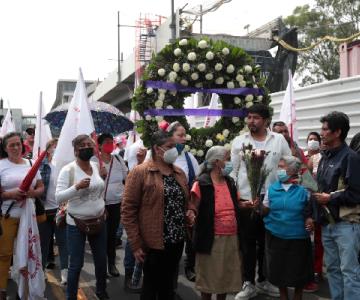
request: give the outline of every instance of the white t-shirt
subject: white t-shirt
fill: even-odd
[[[141,139],[140,139],[125,149],[124,158],[125,161],[127,161],[129,170],[130,171],[138,164],[137,155],[137,151],[138,153],[139,149],[144,147],[143,143]]]
[[[55,183],[56,178],[55,173],[55,167],[50,161],[49,165],[51,169],[50,178],[49,182],[46,196],[46,200],[44,204],[45,208],[45,210],[50,210],[59,208],[55,198],[56,182]]]
[[[4,159],[0,160],[0,182],[2,191],[8,191],[20,187],[21,184],[31,167],[29,160],[23,159],[24,164],[16,164],[8,160],[8,158]],[[20,218],[22,210],[22,207],[20,207],[20,202],[13,199],[4,199],[1,208],[3,215],[5,214],[8,208],[13,201],[15,202],[9,213],[11,218]],[[34,188],[38,180],[41,180],[41,176],[39,171],[38,171],[31,185],[32,188]]]

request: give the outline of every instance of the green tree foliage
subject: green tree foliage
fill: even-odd
[[[284,19],[284,23],[289,26],[298,28],[299,36],[299,47],[307,47],[312,43],[327,35],[343,38],[350,36],[359,31],[360,13],[360,0],[316,0],[314,6],[307,5],[296,7],[291,15]],[[312,50],[299,53],[297,71],[302,79],[302,86],[321,82],[325,80],[331,80],[339,78],[340,74],[338,44],[331,42],[325,42]]]

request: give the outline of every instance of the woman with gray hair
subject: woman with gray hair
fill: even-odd
[[[298,184],[298,177],[301,167],[301,163],[298,158],[291,156],[285,156],[280,160],[277,171],[278,181],[270,186],[265,196],[263,203],[263,211],[265,215],[264,222],[266,230],[266,236],[265,257],[267,277],[270,283],[280,288],[280,299],[289,299],[287,287],[295,287],[294,299],[302,299],[303,287],[313,279],[313,268],[311,242],[309,233],[313,228],[309,199],[309,192],[302,186]]]
[[[194,247],[196,254],[196,264],[195,268],[196,274],[196,287],[201,293],[202,300],[211,299],[212,294],[216,294],[218,300],[222,300],[226,299],[226,294],[237,292],[242,284],[241,271],[242,265],[239,246],[239,240],[241,227],[240,222],[240,207],[254,207],[253,201],[240,201],[234,181],[229,175],[232,170],[232,164],[230,160],[230,153],[224,146],[214,146],[209,149],[206,155],[202,173],[198,177],[193,186],[191,192],[191,199],[197,209],[196,214],[196,222],[194,232]]]

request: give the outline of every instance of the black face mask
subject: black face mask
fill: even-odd
[[[78,150],[78,156],[81,160],[85,161],[89,161],[92,156],[94,155],[94,151],[93,148],[82,148]]]

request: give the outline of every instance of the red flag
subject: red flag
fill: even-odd
[[[29,189],[32,182],[36,175],[36,174],[40,167],[41,163],[45,157],[47,153],[47,151],[43,151],[38,157],[34,164],[32,166],[23,180],[19,188],[22,192],[27,192]]]

